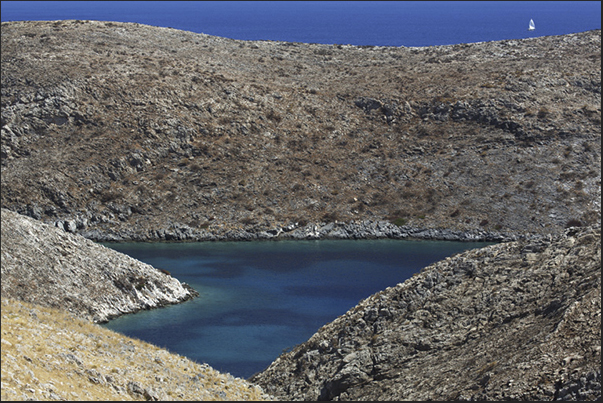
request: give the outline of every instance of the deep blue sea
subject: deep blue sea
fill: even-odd
[[[28,20],[55,20],[70,19],[132,22],[172,28],[242,40],[266,40],[313,43],[390,46],[430,46],[567,34],[601,28],[601,1],[595,1],[24,1],[23,1],[1,1],[1,21]],[[534,20],[536,28],[533,32],[527,30],[530,19]]]
[[[321,327],[344,313],[372,294],[404,281],[425,266],[466,249],[482,247],[488,243],[436,241],[385,240],[321,240],[313,241],[204,242],[200,243],[114,243],[105,245],[157,267],[165,269],[200,292],[200,297],[178,305],[122,316],[103,326],[133,337],[141,339],[238,377],[246,378],[266,368],[282,351],[307,340]]]

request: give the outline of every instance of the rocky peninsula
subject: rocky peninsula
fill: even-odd
[[[277,358],[270,367],[249,379],[280,400],[343,400],[362,401],[389,400],[396,401],[495,400],[596,400],[601,398],[601,231],[599,226],[595,228],[570,228],[560,235],[536,241],[522,241],[503,243],[461,253],[429,266],[405,282],[388,288],[369,297],[332,322],[324,326],[306,342]]]
[[[82,237],[7,210],[1,209],[1,288],[2,298],[9,298],[61,309],[70,312],[75,316],[98,323],[105,322],[120,315],[182,302],[199,295],[195,290],[170,275],[151,266]]]

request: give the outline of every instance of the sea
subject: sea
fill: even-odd
[[[282,353],[307,340],[322,326],[334,320],[371,295],[403,282],[430,264],[469,249],[487,246],[492,243],[379,239],[375,240],[298,240],[231,242],[160,243],[110,243],[106,246],[167,271],[176,278],[190,285],[200,293],[199,297],[177,305],[121,316],[102,326],[151,343],[237,377],[247,378],[264,369]]]
[[[418,47],[514,39],[574,33],[601,28],[601,1],[596,1],[1,1],[1,21],[34,20],[58,20],[71,19],[131,22],[178,29],[241,40],[263,40],[331,44]],[[528,32],[528,23],[532,18],[537,29]]]

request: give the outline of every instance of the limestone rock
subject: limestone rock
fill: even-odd
[[[1,213],[2,224],[1,251],[2,297],[15,299],[66,310],[79,317],[90,319],[96,322],[105,322],[112,318],[124,314],[181,302],[198,295],[191,287],[149,265],[77,235],[2,208]]]

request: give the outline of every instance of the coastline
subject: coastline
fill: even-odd
[[[538,239],[547,235],[539,234],[520,234],[504,232],[494,232],[476,229],[466,230],[457,230],[446,228],[428,228],[422,227],[400,226],[387,221],[375,220],[364,220],[359,222],[311,223],[303,225],[296,223],[287,226],[270,229],[239,228],[213,232],[194,229],[187,226],[174,226],[169,229],[152,230],[144,234],[123,230],[115,231],[111,230],[103,232],[97,229],[78,233],[86,238],[98,242],[195,242],[218,241],[257,241],[341,239],[394,239],[437,240],[471,242],[506,242],[520,240]]]
[[[92,242],[172,242],[349,239],[405,239],[501,242],[493,247],[448,258],[401,285],[376,293],[339,321],[324,326],[317,337],[277,360],[299,378],[298,390],[280,367],[265,376],[267,386],[283,379],[283,389],[301,394],[309,382],[313,397],[384,399],[384,391],[396,392],[392,400],[527,399],[600,395],[600,346],[600,260],[600,30],[539,39],[421,48],[369,48],[269,42],[246,42],[125,23],[71,21],[67,22],[2,23],[2,207],[2,220],[12,215],[20,229],[2,226],[2,298],[13,292],[16,299],[58,307],[93,321],[192,297],[191,289],[160,270],[111,251]],[[408,377],[401,376],[400,368],[410,368]],[[434,371],[435,363],[449,366]]]

